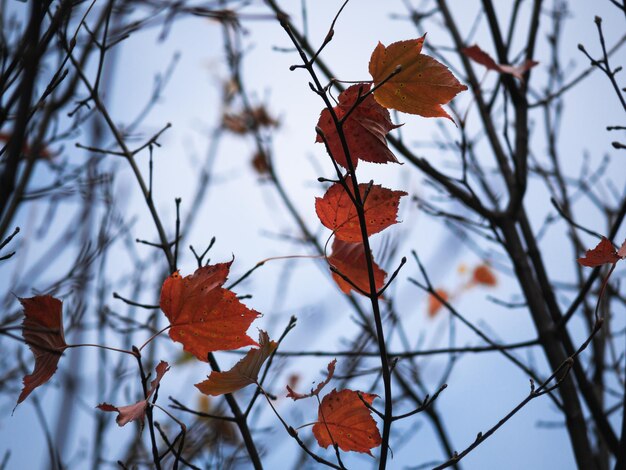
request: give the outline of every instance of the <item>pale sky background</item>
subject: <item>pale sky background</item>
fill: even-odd
[[[221,117],[216,84],[228,75],[223,62],[222,31],[217,23],[198,18],[175,22],[165,42],[158,42],[160,27],[134,34],[120,49],[110,101],[115,122],[129,122],[149,99],[155,74],[164,70],[174,54],[180,52],[180,60],[161,100],[143,123],[142,134],[148,136],[169,121],[173,126],[160,141],[162,147],[155,152],[154,190],[158,208],[171,234],[174,226],[174,197],[182,197],[182,214],[189,212],[199,165],[205,160],[209,134]],[[275,136],[275,164],[281,180],[312,231],[328,236],[314,213],[314,198],[324,193],[317,176],[333,177],[333,169],[322,146],[314,144],[314,127],[324,103],[308,89],[309,78],[303,70],[289,71],[289,66],[298,62],[297,55],[274,50],[291,45],[282,28],[274,21],[246,21],[248,53],[243,64],[244,80],[256,103],[268,103],[269,110],[280,118],[281,126]],[[272,186],[261,183],[249,164],[254,149],[251,141],[229,136],[223,142],[214,167],[214,182],[199,212],[198,223],[187,241],[201,248],[215,235],[217,242],[211,253],[212,262],[228,261],[234,253],[233,280],[264,257],[309,253],[303,247],[270,237],[266,233],[298,233]],[[254,338],[257,327],[267,329],[273,338],[281,333],[290,315],[298,315],[298,326],[283,343],[284,350],[346,349],[340,340],[355,336],[351,310],[327,273],[312,259],[292,262],[288,288],[276,292],[286,261],[270,262],[236,290],[238,294],[254,294],[245,304],[265,314],[249,331]],[[436,405],[459,452],[513,408],[529,391],[528,378],[497,353],[461,357]],[[541,397],[530,404],[462,462],[463,469],[522,469],[573,468],[574,462],[565,430],[537,427],[537,421],[562,421],[549,399]],[[605,132],[606,126],[623,123],[623,113],[604,75],[597,71],[567,95],[560,148],[570,175],[577,175],[584,151],[596,162],[606,154],[614,155],[615,184],[623,192],[625,166],[623,156],[610,147],[616,136]],[[334,39],[322,55],[339,79],[368,81],[367,63],[378,40],[385,44],[419,36],[410,22],[389,18],[390,11],[404,13],[402,2],[351,1],[338,21]],[[401,205],[400,224],[373,238],[375,255],[386,237],[400,246],[393,266],[413,249],[419,250],[435,284],[450,289],[464,282],[456,267],[476,265],[481,261],[436,221],[418,211],[407,196]],[[501,272],[498,292],[475,288],[460,300],[456,306],[471,320],[505,343],[535,338],[534,329],[525,310],[507,310],[484,299],[489,293],[505,300],[518,292],[506,272]],[[581,42],[595,55],[600,50],[593,15],[602,15],[609,46],[624,32],[624,18],[607,0],[590,2],[572,2],[572,17],[565,24],[562,46],[564,63],[571,63],[570,77],[584,69],[588,62],[576,47]],[[25,401],[10,418],[13,403],[3,403],[0,425],[0,455],[11,448],[10,469],[44,468],[47,457],[45,442],[31,405]],[[428,320],[425,295],[406,280],[419,274],[411,259],[396,280],[397,305],[416,344],[421,337],[426,347],[446,345],[448,319],[444,315]],[[420,416],[413,421],[395,424],[391,448],[405,429],[419,433],[410,446],[396,448],[389,468],[402,468],[444,458],[428,420]],[[430,194],[419,174],[408,165],[384,165],[359,164],[359,179],[417,194]],[[91,421],[100,394],[83,395],[68,429],[69,443],[65,458],[72,468],[84,468],[79,455],[90,450]],[[175,367],[163,378],[160,403],[165,405],[170,394],[193,407],[198,394],[192,384],[201,381],[209,371],[207,364]],[[156,239],[153,223],[128,168],[123,168],[115,190],[127,204],[127,215],[137,215],[132,237]],[[272,427],[265,442],[270,450],[264,460],[265,468],[286,468],[298,449],[263,403],[261,425]],[[273,392],[280,392],[292,372],[302,375],[301,388],[318,379],[328,359],[291,360],[270,376]],[[548,232],[545,259],[556,279],[571,280],[571,250],[560,241],[564,234],[558,228]],[[309,32],[313,44],[323,39],[340,1],[309,1]],[[437,122],[401,114],[403,136],[408,143],[427,140],[437,134]],[[315,403],[295,404],[282,399],[278,409],[294,427],[316,420]],[[439,356],[420,361],[422,377],[434,392],[448,358]],[[121,429],[113,424],[105,442],[113,462],[122,455],[117,443],[130,439],[136,431],[131,425]],[[464,31],[469,30],[477,9],[477,1],[451,1],[457,21]],[[546,214],[546,194],[532,186],[526,204],[538,224]],[[36,391],[53,423],[59,392],[52,381]],[[155,343],[158,358],[173,363],[182,349],[165,338]],[[449,45],[448,36],[437,18],[428,31],[427,43]],[[444,168],[451,160],[434,147],[417,150],[436,166]],[[182,274],[192,273],[196,261],[184,247],[180,265]],[[481,344],[474,334],[458,326],[458,344]],[[536,76],[545,74],[548,50],[538,48]],[[369,457],[348,456],[345,461],[350,468],[368,468]],[[19,260],[2,264],[0,284],[11,278]],[[482,27],[474,41],[491,53],[490,39]],[[543,136],[538,131],[531,144],[539,156],[546,150]],[[543,354],[536,348],[529,355],[539,369],[546,372]],[[18,223],[43,217],[43,210],[19,214]],[[128,258],[120,256],[111,272],[129,271]],[[471,106],[469,92],[454,100],[461,111]],[[299,18],[299,2],[282,2],[283,7]],[[116,386],[132,393],[137,388],[131,377]],[[576,345],[582,339],[579,320],[571,322]],[[231,353],[217,356],[224,368],[237,359]],[[605,229],[591,216],[583,222],[601,232]],[[248,12],[267,12],[262,3],[254,1]],[[459,132],[451,122],[441,124],[456,138]],[[525,2],[520,26],[526,24],[530,2]],[[83,378],[87,384],[96,372],[86,367]],[[496,2],[504,18],[510,2]],[[165,267],[162,259],[152,275],[159,276]],[[614,55],[614,64],[624,63],[625,54]],[[73,158],[82,158],[80,151],[67,147]],[[138,159],[145,171],[148,154]],[[332,452],[311,448],[332,459]],[[417,420],[423,423],[417,432],[411,428]],[[354,383],[367,388],[369,378]],[[137,250],[147,256],[149,248],[139,246]],[[64,356],[57,374],[64,374]],[[50,280],[59,274],[50,267]],[[546,44],[544,30],[539,43]],[[111,306],[123,308],[111,298]],[[300,435],[311,435],[308,427]],[[540,110],[532,117],[541,120]]]

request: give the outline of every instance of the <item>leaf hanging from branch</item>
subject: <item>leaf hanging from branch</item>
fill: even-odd
[[[321,223],[334,232],[336,238],[348,242],[361,242],[362,238],[357,211],[349,195],[340,183],[335,183],[327,191],[322,198],[316,198],[316,211]],[[367,232],[368,236],[377,233],[398,222],[397,217],[400,198],[408,194],[403,191],[390,190],[379,185],[371,185],[363,183],[358,185],[362,197],[366,194],[363,210],[365,214]],[[353,190],[352,183],[348,180],[348,187]]]
[[[143,429],[146,409],[150,398],[156,390],[164,374],[170,369],[168,363],[162,360],[156,367],[156,377],[151,383],[150,389],[146,398],[134,404],[117,407],[108,403],[103,403],[96,406],[101,410],[107,412],[117,412],[116,422],[121,427],[132,421],[138,421],[141,429]]]
[[[16,406],[27,398],[34,389],[48,381],[53,375],[57,369],[58,362],[63,352],[67,347],[65,340],[62,319],[62,301],[48,295],[19,299],[24,309],[24,319],[22,323],[22,336],[34,355],[35,363],[33,372],[23,378],[23,388],[18,398]]]
[[[396,42],[386,46],[379,42],[371,56],[369,64],[369,72],[373,79],[376,86],[381,86],[374,91],[375,98],[382,106],[411,114],[415,114],[425,117],[443,117],[453,120],[442,107],[455,97],[460,92],[468,89],[464,86],[453,75],[448,68],[430,56],[421,53],[425,35],[417,39]]]
[[[259,340],[260,348],[256,349],[251,349],[233,368],[228,371],[222,372],[212,371],[208,379],[195,385],[201,392],[207,395],[217,396],[236,391],[256,382],[261,368],[266,359],[274,352],[278,344],[274,341],[270,341],[268,334],[261,330],[259,334]]]
[[[360,289],[365,292],[369,292],[370,288],[366,257],[365,251],[363,243],[347,243],[335,237],[333,244],[331,256],[328,257],[329,264],[349,279]],[[384,285],[386,274],[372,259],[376,291],[380,290]],[[345,294],[349,294],[354,288],[352,285],[335,272],[331,275],[339,287]]]
[[[185,350],[203,361],[207,361],[209,352],[221,350],[230,350],[251,345],[259,345],[245,333],[251,324],[260,314],[248,308],[239,301],[234,293],[221,287],[227,278],[231,262],[198,268],[192,275],[183,277],[177,272],[168,277],[163,284],[160,300],[161,308],[171,323],[169,334],[173,341],[182,343]]]
[[[392,124],[388,110],[378,104],[372,95],[368,96],[350,112],[354,105],[360,97],[369,91],[371,84],[356,84],[343,91],[338,98],[339,104],[333,108],[338,119],[342,119],[349,111],[350,113],[343,123],[342,129],[351,158],[353,167],[356,168],[359,160],[376,163],[399,162],[388,147],[385,136],[392,130],[400,126]],[[325,108],[321,113],[317,126],[321,129],[327,142],[330,153],[335,162],[348,170],[347,160],[340,137],[329,110]],[[323,142],[322,136],[318,134],[315,142]]]
[[[345,389],[338,392],[334,390],[325,396],[320,405],[318,413],[318,421],[313,427],[313,434],[321,447],[326,448],[335,443],[344,451],[352,451],[371,454],[370,450],[381,444],[381,437],[375,421],[371,415],[371,412],[359,397],[358,393],[370,406],[377,395]]]

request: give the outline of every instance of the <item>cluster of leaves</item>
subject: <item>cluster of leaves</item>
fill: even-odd
[[[399,162],[385,141],[387,134],[399,126],[391,122],[389,109],[421,116],[451,118],[442,106],[465,88],[443,64],[422,53],[425,36],[385,46],[379,43],[371,55],[369,66],[372,81],[352,85],[340,94],[336,106],[328,106],[321,112],[317,126],[317,142],[323,142],[339,177],[315,203],[315,209],[321,223],[333,233],[332,253],[327,259],[333,277],[345,295],[354,291],[375,300],[383,293],[387,274],[373,261],[368,238],[397,223],[400,200],[407,192],[386,188],[373,182],[359,184],[355,172],[360,161],[382,164]],[[260,330],[258,343],[246,334],[252,323],[260,314],[241,303],[234,292],[223,287],[233,261],[201,267],[185,278],[175,271],[163,282],[159,305],[169,321],[168,331],[171,339],[182,344],[184,350],[202,362],[208,362],[213,352],[253,346],[230,370],[223,372],[214,371],[195,387],[205,395],[217,396],[234,392],[252,384],[259,386],[258,377],[262,366],[278,347],[265,331]],[[315,398],[319,403],[317,420],[311,429],[320,446],[371,454],[371,450],[381,444],[381,437],[371,413],[375,395],[349,389],[333,390],[320,399],[319,395],[332,378],[336,364],[336,359],[329,364],[327,377],[308,393],[300,394],[287,385],[287,396],[295,400]],[[34,372],[23,379],[24,387],[18,399],[18,405],[37,387],[49,380],[56,370],[60,355],[70,346],[64,340],[61,301],[50,296],[38,296],[28,299],[20,299],[24,307],[23,337],[35,356]],[[136,420],[143,426],[146,410],[170,366],[162,360],[156,367],[154,379],[144,389],[143,399],[131,405],[117,406],[105,402],[97,406],[100,410],[118,413],[116,421],[121,426]],[[278,123],[260,106],[250,114],[224,114],[223,126],[233,132],[242,134],[254,131],[260,126],[276,127]],[[535,64],[527,63],[517,67],[499,65],[475,45],[465,51],[468,56],[491,69],[518,77]],[[480,265],[474,270],[470,285],[494,286],[497,280],[487,265]],[[601,254],[587,254],[592,262],[624,257],[624,247],[611,255],[603,245]],[[440,298],[447,299],[451,296],[443,290],[439,292]],[[138,357],[139,350],[126,351]],[[431,316],[438,309],[431,305]]]
[[[373,83],[356,83],[339,94],[337,106],[323,110],[318,121],[316,142],[324,143],[340,178],[316,202],[316,212],[322,224],[333,232],[334,238],[331,255],[327,259],[334,278],[342,291],[347,294],[353,290],[365,295],[376,295],[384,286],[387,274],[374,262],[364,244],[363,230],[368,237],[381,231],[398,222],[397,217],[400,200],[407,192],[389,189],[373,183],[356,185],[355,171],[360,161],[382,164],[399,162],[385,141],[387,133],[400,126],[392,123],[388,109],[429,117],[450,117],[441,105],[448,103],[456,94],[466,89],[446,67],[433,58],[421,53],[425,35],[417,39],[397,42],[386,46],[379,43],[370,57],[369,68]],[[371,264],[376,292],[371,292],[367,256]],[[359,210],[364,217],[365,227],[360,227]],[[341,174],[340,167],[348,171],[345,175]]]

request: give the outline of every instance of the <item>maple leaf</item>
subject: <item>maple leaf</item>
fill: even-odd
[[[364,401],[371,405],[377,395],[345,389],[338,392],[334,390],[325,396],[320,405],[318,413],[318,421],[313,427],[313,433],[320,446],[325,448],[335,443],[344,451],[355,451],[371,455],[370,449],[381,445],[381,437],[370,411],[358,396],[359,393]]]
[[[245,333],[250,325],[260,314],[248,308],[239,301],[234,293],[221,287],[228,275],[231,262],[201,267],[191,275],[182,278],[177,271],[168,277],[163,283],[159,305],[171,323],[169,334],[173,341],[182,343],[184,350],[192,354],[202,361],[207,361],[209,352],[221,350],[229,350],[251,345],[259,345]]]
[[[293,399],[294,401],[315,396],[318,396],[321,391],[330,381],[333,377],[337,360],[333,359],[327,366],[327,377],[323,381],[319,382],[315,389],[311,389],[310,393],[305,394],[301,394],[296,392],[288,385],[286,387],[288,392],[286,396]]]
[[[107,412],[117,412],[116,422],[121,427],[132,421],[138,421],[141,429],[143,429],[146,409],[150,398],[156,390],[164,374],[170,369],[168,363],[162,360],[156,367],[156,377],[151,383],[150,389],[146,398],[136,403],[129,405],[117,407],[108,403],[102,403],[96,406],[101,410]]]
[[[472,279],[473,283],[492,287],[497,285],[497,279],[489,266],[485,264],[481,264],[474,269]]]
[[[316,198],[316,212],[322,224],[334,232],[336,238],[349,242],[358,242],[362,241],[360,226],[356,209],[341,183],[335,183],[327,191],[322,198]],[[391,190],[378,185],[371,185],[363,183],[358,185],[362,198],[368,189],[363,209],[365,214],[367,232],[368,236],[379,232],[393,224],[397,223],[397,215],[400,197],[407,195],[404,191]],[[348,186],[352,192],[353,187],[351,182],[347,180]]]
[[[590,267],[594,267],[606,264],[612,264],[616,263],[620,260],[626,258],[626,240],[618,252],[611,242],[604,236],[601,240],[595,248],[587,251],[584,257],[577,258],[578,263],[584,266]]]
[[[19,299],[24,309],[24,319],[22,323],[22,336],[34,355],[35,361],[33,372],[23,378],[23,388],[18,398],[16,406],[27,398],[34,389],[48,381],[53,375],[57,369],[58,362],[63,352],[67,347],[65,340],[62,319],[62,301],[49,295],[40,295],[35,297]]]
[[[446,104],[460,92],[466,90],[466,86],[461,84],[445,66],[430,56],[421,53],[424,40],[426,35],[417,39],[395,42],[386,47],[380,41],[371,55],[369,66],[369,72],[373,79],[375,86],[387,79],[374,93],[376,101],[385,107],[412,114],[428,117],[443,117],[453,120],[440,105]],[[395,73],[399,65],[401,67],[399,72]]]
[[[428,314],[431,318],[435,316],[444,305],[435,295],[431,294],[430,293],[428,303]],[[443,289],[439,288],[440,289],[435,289],[436,294],[442,299],[447,302],[450,297],[447,291]]]
[[[332,254],[328,259],[328,263],[349,279],[360,289],[365,292],[370,292],[369,277],[367,267],[367,263],[363,243],[347,243],[335,237],[332,248]],[[386,273],[372,259],[376,291],[383,287],[385,281]],[[331,275],[344,294],[348,294],[354,289],[352,285],[333,271]]]
[[[342,128],[350,155],[353,167],[356,168],[359,160],[377,163],[399,162],[388,147],[385,136],[392,130],[401,126],[392,124],[388,110],[377,103],[373,96],[369,95],[355,108],[350,113],[343,123]],[[331,156],[336,163],[347,169],[349,168],[340,138],[330,112],[327,108],[321,112],[317,126],[321,129],[326,139]],[[357,84],[351,86],[340,94],[338,98],[339,104],[333,108],[338,119],[342,119],[352,108],[359,97],[368,92],[371,84]],[[318,134],[315,142],[323,142],[322,136]]]
[[[217,396],[236,391],[256,382],[260,369],[267,358],[274,352],[278,344],[274,341],[270,341],[268,334],[261,330],[259,334],[260,349],[252,349],[238,362],[229,371],[223,372],[212,371],[208,379],[195,385],[201,392],[207,395]]]
[[[489,54],[484,51],[477,45],[473,45],[462,49],[463,54],[464,54],[474,61],[486,67],[487,69],[496,71],[503,74],[509,74],[523,81],[523,74],[530,69],[538,64],[539,62],[528,60],[521,64],[516,66],[503,64],[498,64]]]

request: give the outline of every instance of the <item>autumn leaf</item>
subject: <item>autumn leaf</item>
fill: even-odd
[[[487,69],[496,71],[503,74],[509,74],[523,81],[523,74],[531,68],[539,64],[539,62],[528,60],[521,64],[516,66],[496,63],[494,59],[477,45],[473,45],[462,49],[463,54],[464,54],[474,61],[486,67]]]
[[[386,47],[380,42],[374,50],[369,63],[369,71],[377,87],[384,81],[386,82],[374,91],[375,100],[385,107],[412,114],[428,117],[444,117],[453,120],[440,105],[446,104],[460,92],[468,88],[464,85],[460,84],[448,68],[430,56],[421,53],[425,35],[420,38],[392,43]],[[399,72],[394,74],[399,66],[401,67]]]
[[[344,451],[352,451],[371,454],[370,449],[381,445],[381,437],[370,411],[359,397],[358,393],[370,406],[377,395],[345,389],[338,392],[334,390],[325,396],[320,405],[318,413],[318,421],[313,427],[313,434],[321,447],[326,448],[335,443]]]
[[[23,402],[34,389],[48,381],[53,375],[57,369],[58,362],[63,352],[67,347],[65,340],[62,319],[62,302],[49,295],[40,295],[35,297],[19,299],[24,309],[24,319],[22,323],[22,336],[34,355],[35,363],[33,372],[23,378],[23,387],[16,404]]]
[[[450,299],[448,292],[444,289],[438,288],[440,289],[435,289],[436,296],[432,294],[429,295],[428,304],[428,314],[431,318],[436,316],[439,311],[444,305],[442,301],[438,298],[444,299],[442,300],[446,302]],[[436,297],[439,296],[439,298]]]
[[[286,396],[293,399],[294,401],[319,395],[322,390],[330,381],[333,377],[337,360],[333,359],[327,366],[327,377],[323,381],[319,382],[315,389],[312,388],[309,393],[305,394],[301,394],[294,391],[290,385],[286,386],[288,392]]]
[[[212,371],[208,379],[195,385],[201,392],[207,395],[217,396],[236,391],[256,382],[258,375],[263,363],[273,352],[277,347],[276,341],[270,341],[268,334],[261,330],[259,334],[260,349],[252,349],[232,368],[229,371],[223,372]]]
[[[598,245],[593,249],[587,251],[584,257],[578,258],[578,263],[584,266],[590,267],[594,267],[606,264],[613,264],[626,257],[626,240],[618,252],[606,237],[602,237],[602,238]]]
[[[316,212],[322,224],[334,232],[336,238],[348,242],[358,242],[362,241],[360,226],[356,209],[348,194],[340,183],[335,183],[327,191],[322,198],[316,198]],[[367,232],[368,236],[379,232],[393,224],[397,223],[397,215],[400,198],[408,194],[403,191],[396,191],[385,188],[379,185],[371,185],[363,183],[358,185],[362,198],[368,189],[363,209],[365,214]],[[353,187],[348,179],[348,186],[352,191]]]
[[[328,263],[338,271],[349,279],[360,289],[365,292],[369,292],[370,288],[365,251],[363,244],[359,242],[355,243],[347,243],[335,237],[332,248],[332,255],[328,257]],[[383,287],[385,281],[386,273],[372,259],[376,291]],[[354,289],[352,285],[336,273],[332,271],[332,277],[344,294],[348,294]]]
[[[489,266],[485,264],[481,264],[474,269],[472,279],[473,283],[476,284],[493,287],[497,285],[497,279],[493,272]]]
[[[224,113],[222,117],[222,126],[226,129],[235,134],[242,135],[264,128],[275,128],[279,127],[279,122],[271,116],[263,105],[254,107],[249,110],[244,110],[239,113]]]
[[[167,278],[163,284],[160,299],[160,306],[170,322],[169,334],[173,341],[182,343],[185,350],[203,361],[207,361],[209,352],[221,350],[229,350],[251,345],[259,345],[245,333],[252,322],[258,317],[259,313],[248,308],[239,301],[234,293],[221,287],[227,278],[231,262],[198,268],[192,275],[181,277],[177,271]]]
[[[392,130],[400,126],[392,124],[388,110],[378,104],[372,95],[369,95],[350,113],[343,123],[342,129],[350,155],[353,167],[356,168],[359,160],[377,163],[399,162],[388,147],[385,136]],[[317,126],[321,129],[328,144],[328,148],[332,157],[336,163],[347,169],[349,168],[340,138],[330,112],[328,109],[324,109],[321,113]],[[338,119],[342,119],[352,108],[359,97],[368,92],[371,84],[356,84],[343,91],[338,98],[339,104],[333,108]],[[315,142],[323,142],[322,136],[318,134]]]
[[[125,406],[117,407],[108,403],[103,403],[96,406],[101,410],[107,412],[117,412],[118,414],[116,420],[117,424],[121,427],[132,421],[139,421],[140,428],[143,429],[146,409],[150,398],[156,390],[164,374],[169,370],[168,362],[162,361],[156,366],[156,377],[151,383],[150,389],[146,398],[134,404]]]

